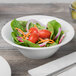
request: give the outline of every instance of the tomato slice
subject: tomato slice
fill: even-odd
[[[36,43],[37,42],[39,38],[39,34],[37,33],[31,33],[31,35],[30,35],[28,40],[32,42],[32,43]]]
[[[38,30],[34,27],[33,27],[28,30],[32,32],[29,33],[38,33]]]
[[[39,32],[39,37],[42,38],[50,38],[51,32],[45,29],[41,30]]]

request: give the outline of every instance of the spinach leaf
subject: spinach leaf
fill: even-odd
[[[56,42],[58,45],[61,37],[64,33],[64,31],[61,31],[60,35],[58,37],[55,42]]]
[[[57,34],[59,30],[58,30],[61,26],[62,25],[55,20],[53,20],[49,22],[53,27],[54,31],[54,34],[57,35]]]
[[[27,21],[19,21],[19,22],[23,27],[26,33],[26,27]]]
[[[29,25],[28,29],[31,29],[29,28],[34,27],[34,24],[31,22]]]
[[[18,31],[14,28],[18,28],[25,32],[26,32],[24,27],[20,24],[20,22],[15,19],[11,22],[11,28],[14,29],[12,30],[16,32]]]
[[[46,26],[42,26],[38,23],[36,23],[37,28],[40,30],[44,29],[45,27]]]
[[[17,44],[23,46],[27,46],[28,47],[27,43],[21,42],[14,42]]]
[[[13,38],[14,42],[19,42],[16,37],[17,35],[16,36],[15,32],[12,32],[11,34]]]
[[[49,43],[46,44],[47,47],[57,45],[57,43],[55,42],[51,44]]]
[[[45,26],[42,26],[38,23],[36,23],[37,28],[40,30],[45,28]],[[32,27],[34,27],[34,24],[31,22],[29,25],[29,29]]]
[[[37,44],[35,44],[27,40],[25,40],[24,43],[31,47],[41,47]]]
[[[26,27],[27,21],[19,21],[20,24],[24,27]]]
[[[15,41],[16,44],[29,47],[41,47],[37,44],[35,44],[27,40],[24,40],[24,42]]]
[[[53,33],[54,35],[54,31],[53,27],[49,21],[47,25],[48,27],[47,28],[51,33],[50,39],[52,39]]]
[[[59,39],[60,37],[59,35],[55,42],[58,44],[59,43]]]

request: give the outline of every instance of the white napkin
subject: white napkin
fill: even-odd
[[[56,76],[76,76],[76,66],[72,68]]]
[[[61,69],[74,63],[76,63],[76,52],[75,52],[73,53],[72,53],[63,57],[53,61],[45,64],[36,68],[29,70],[28,73],[32,76],[45,76],[50,74]]]

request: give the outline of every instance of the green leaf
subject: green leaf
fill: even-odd
[[[11,34],[15,43],[19,45],[26,46],[27,46],[27,44],[23,42],[19,42],[17,38],[16,39],[17,35],[16,36],[15,32],[12,32]]]
[[[22,37],[22,33],[21,35],[15,28],[18,28],[25,32],[26,32],[25,27],[26,29],[26,23],[28,22],[24,21],[17,21],[15,18],[11,23],[11,27],[16,35]]]
[[[19,21],[20,24],[24,27],[26,27],[27,21]]]
[[[37,28],[40,30],[45,28],[45,26],[42,26],[38,23],[36,23]],[[32,27],[34,27],[34,24],[31,22],[29,25],[29,29]]]
[[[26,32],[25,28],[20,24],[20,22],[15,19],[11,22],[11,28],[14,29],[12,30],[16,32],[18,31],[14,28],[18,28],[25,32]]]
[[[23,46],[27,46],[28,47],[27,43],[21,42],[14,42],[17,44]]]
[[[55,20],[53,20],[49,22],[53,27],[55,36],[56,36],[59,30],[58,30],[61,26],[62,25]]]
[[[37,44],[35,44],[27,40],[25,40],[24,43],[31,47],[41,47]]]
[[[58,44],[59,44],[59,40],[60,36],[59,35],[55,42]]]
[[[27,21],[19,21],[19,22],[23,27],[26,33],[26,27]]]
[[[29,25],[28,29],[31,29],[29,28],[34,27],[34,24],[31,22]]]
[[[64,33],[64,31],[61,31],[60,35],[58,37],[55,42],[56,42],[58,45],[61,37]]]
[[[54,31],[53,27],[49,21],[47,25],[48,26],[47,29],[51,32],[52,32],[51,36],[50,37],[51,40],[54,33]]]
[[[24,42],[17,42],[15,41],[16,44],[29,47],[41,47],[37,44],[35,44],[27,40],[24,40]]]
[[[42,26],[38,23],[36,23],[37,28],[40,30],[44,29],[45,27],[46,26]]]
[[[64,31],[62,29],[59,40],[59,42],[61,38],[64,33]]]
[[[64,32],[62,29],[61,34],[61,35],[65,33]]]
[[[18,42],[18,40],[17,40],[15,32],[12,32],[11,34],[13,38],[14,41]]]
[[[57,43],[55,42],[51,44],[49,43],[46,44],[47,47],[57,45]]]

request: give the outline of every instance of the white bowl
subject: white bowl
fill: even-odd
[[[72,25],[67,22],[61,19],[54,17],[49,16],[37,15],[32,15],[30,16],[26,16],[18,18],[16,19],[19,20],[25,20],[25,21],[30,19],[34,19],[38,20],[44,24],[46,25],[48,22],[49,21],[54,20],[58,21],[61,25],[62,26],[62,30],[64,30],[66,35],[61,44],[55,45],[56,46],[47,47],[39,48],[27,47],[18,45],[14,43],[11,35],[12,30],[10,25],[11,21],[6,24],[5,25],[2,29],[1,33],[4,40],[10,44],[18,48],[21,53],[25,56],[29,58],[36,59],[42,59],[47,58],[53,55],[60,47],[64,45],[70,41],[71,41],[74,36],[75,33],[73,27],[71,26]]]

